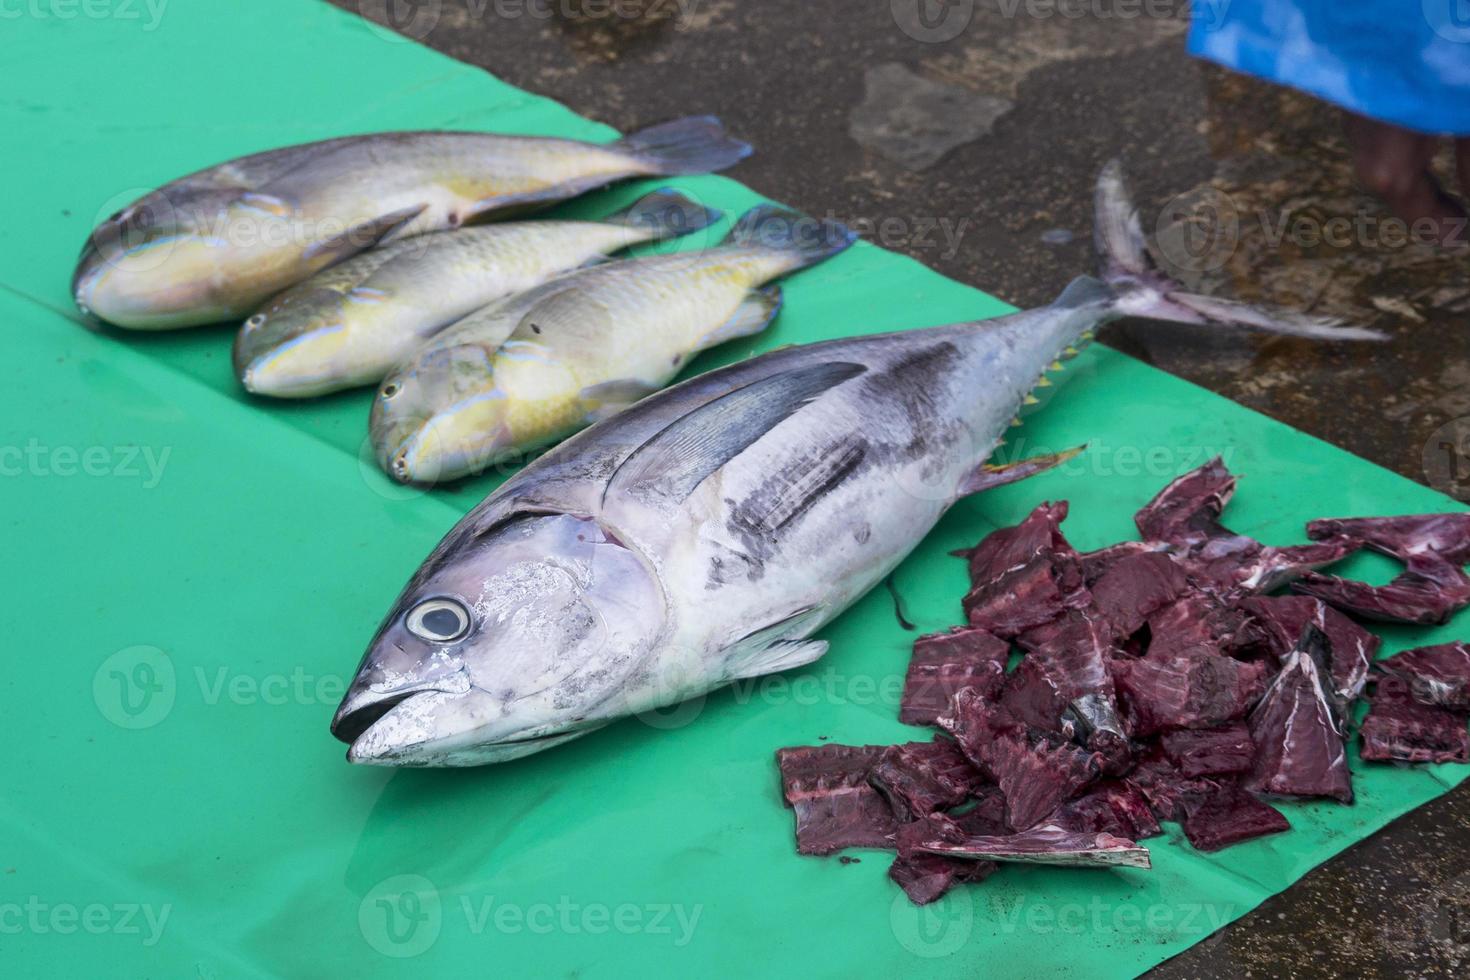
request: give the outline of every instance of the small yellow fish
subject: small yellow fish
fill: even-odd
[[[621,261],[568,274],[527,293],[498,302],[445,329],[385,378],[372,407],[371,432],[379,463],[398,481],[432,483],[476,472],[495,460],[555,441],[589,423],[608,417],[669,382],[693,354],[727,340],[760,332],[773,320],[781,305],[780,289],[766,283],[835,255],[855,241],[852,231],[834,222],[816,220],[766,204],[744,215],[723,245],[707,250]]]
[[[518,221],[430,234],[368,251],[284,291],[243,324],[234,346],[234,366],[241,384],[252,393],[287,398],[310,397],[378,381],[427,337],[497,299],[533,288],[556,275],[602,259],[611,252],[633,245],[693,233],[721,217],[674,190],[663,189],[644,196],[630,207],[599,221]]]

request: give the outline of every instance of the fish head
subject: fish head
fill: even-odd
[[[386,473],[401,483],[433,483],[484,470],[511,441],[508,420],[509,402],[495,375],[492,349],[481,343],[436,343],[418,353],[383,380],[375,396],[370,419],[370,431],[376,457]]]
[[[223,196],[216,192],[170,195],[161,191],[148,194],[100,222],[84,244],[72,281],[73,300],[84,315],[132,329],[169,329],[229,319],[233,312],[229,294],[233,288],[221,268],[232,249],[218,222],[210,221],[210,210],[220,204]]]
[[[384,766],[469,766],[515,759],[566,742],[631,712],[628,693],[638,689],[666,620],[663,589],[642,557],[593,520],[565,514],[528,514],[514,517],[486,531],[456,529],[413,578],[376,634],[332,722],[332,734],[349,745],[348,761]]]
[[[278,397],[307,397],[321,393],[342,377],[340,361],[347,336],[346,297],[337,289],[307,286],[289,289],[244,321],[233,347],[233,366],[243,388],[253,393]]]

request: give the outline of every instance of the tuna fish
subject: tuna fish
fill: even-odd
[[[394,132],[342,138],[284,148],[239,158],[176,180],[130,204],[97,227],[83,249],[73,280],[74,299],[82,314],[132,329],[171,329],[245,317],[276,293],[374,245],[545,205],[622,179],[712,172],[729,167],[749,154],[748,145],[729,138],[713,116],[675,120],[606,145],[561,139],[466,132]]]
[[[985,464],[1021,405],[1060,355],[1106,322],[1130,313],[1189,320],[1204,318],[1311,336],[1362,338],[1364,333],[1296,316],[1268,314],[1183,294],[1149,265],[1136,216],[1124,193],[1117,165],[1103,172],[1097,195],[1106,280],[1076,279],[1051,306],[995,319],[784,348],[684,381],[570,438],[504,483],[452,529],[411,579],[381,625],[331,725],[353,762],[405,766],[456,766],[492,763],[529,755],[587,734],[623,717],[669,705],[734,681],[811,663],[828,649],[814,633],[888,575],[960,497],[1035,472],[1034,464],[1006,470]]]

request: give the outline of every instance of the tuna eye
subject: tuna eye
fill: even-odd
[[[430,599],[421,603],[410,611],[406,619],[406,628],[417,637],[435,643],[449,643],[457,640],[467,633],[470,625],[470,615],[459,602],[449,599]]]
[[[244,322],[247,329],[254,329],[259,327],[265,323],[267,317],[263,314],[256,314]]]
[[[394,382],[389,382],[382,387],[381,392],[382,397],[387,398],[392,398],[399,390],[399,385]]]

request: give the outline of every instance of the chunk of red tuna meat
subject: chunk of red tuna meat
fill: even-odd
[[[1328,640],[1316,627],[1308,626],[1301,642],[1293,650],[1248,718],[1252,738],[1256,745],[1256,758],[1243,786],[1249,790],[1277,795],[1335,798],[1344,803],[1352,803],[1353,796],[1342,731],[1327,691],[1328,685],[1325,674]]]
[[[1288,584],[1303,575],[1335,563],[1360,550],[1361,544],[1350,539],[1340,538],[1307,545],[1282,547],[1266,546],[1244,535],[1230,535],[1208,539],[1181,560],[1195,586],[1228,599],[1273,591]]]
[[[920,637],[914,645],[900,704],[900,720],[908,724],[932,724],[947,707],[954,693],[965,687],[974,687],[988,694],[997,692],[1005,679],[1005,666],[1009,653],[1009,644],[980,629],[955,628],[948,632]]]
[[[1208,792],[1186,793],[1182,801],[1182,829],[1192,845],[1200,851],[1215,851],[1243,841],[1291,829],[1287,818],[1272,806],[1258,799],[1237,785],[1222,785]]]
[[[988,769],[985,754],[989,745],[997,739],[1005,737],[1025,737],[1028,728],[998,704],[993,702],[980,691],[968,688],[956,693],[948,709],[937,721],[938,726],[948,732],[954,737],[964,753],[979,769],[993,780],[994,776]]]
[[[1107,692],[1100,694],[1086,693],[1068,700],[1064,693],[1076,690],[1075,681],[1062,678],[1060,671],[1037,656],[1027,656],[1007,677],[999,699],[1000,706],[1010,715],[1034,731],[1058,736],[1063,740],[1081,740],[1090,751],[1102,756],[1102,772],[1113,776],[1126,770],[1131,761],[1131,747],[1117,708],[1110,678]]]
[[[1381,647],[1382,639],[1318,599],[1300,594],[1276,597],[1253,597],[1242,601],[1239,606],[1253,617],[1269,651],[1279,660],[1288,655],[1309,623],[1327,635],[1329,643],[1333,693],[1338,702],[1340,717],[1345,715],[1345,708],[1360,695],[1367,678],[1369,667]]]
[[[1228,653],[1250,642],[1254,637],[1251,620],[1245,613],[1228,605],[1219,598],[1201,593],[1190,593],[1154,612],[1148,619],[1150,637],[1147,649],[1148,655],[1166,658],[1190,654],[1205,648],[1211,652]]]
[[[956,695],[950,712],[938,719],[940,726],[953,734],[968,757],[999,787],[1005,799],[1007,824],[1018,831],[1032,826],[1098,776],[1102,763],[1101,756],[1026,728],[997,705],[986,703],[976,691],[968,689]]]
[[[1189,585],[1184,571],[1169,555],[1158,552],[1145,552],[1122,558],[1116,562],[1091,585],[1093,604],[1112,629],[1113,637],[1120,639],[1133,634],[1147,622],[1148,616],[1184,593]]]
[[[1160,742],[1164,753],[1183,777],[1235,775],[1246,772],[1252,768],[1255,752],[1248,725],[1242,720],[1211,728],[1203,729],[1181,729],[1163,733]]]
[[[1175,764],[1167,757],[1159,746],[1154,746],[1139,762],[1126,778],[1126,782],[1138,789],[1160,820],[1180,820],[1183,814],[1183,802],[1186,796],[1193,794],[1208,794],[1231,782],[1229,777],[1184,776]]]
[[[1064,682],[1041,658],[1027,656],[1006,676],[997,701],[1007,713],[1030,728],[1071,738],[1075,732],[1064,717],[1070,703],[1063,690]]]
[[[1207,728],[1243,717],[1265,688],[1265,664],[1238,661],[1218,654],[1197,652],[1184,656],[1157,657],[1152,653],[1138,660],[1121,660],[1114,663],[1114,673],[1124,713],[1134,737],[1142,737],[1172,728]]]
[[[1454,642],[1403,651],[1377,663],[1381,670],[1409,681],[1413,697],[1424,703],[1464,711],[1470,711],[1470,643]]]
[[[903,826],[894,834],[898,853],[888,872],[891,879],[900,885],[913,903],[919,905],[931,903],[946,893],[955,883],[981,881],[995,871],[997,866],[994,862],[961,859],[935,855],[917,850],[915,846],[931,839],[963,839],[968,835],[945,815],[936,813]]]
[[[1149,851],[1135,842],[1104,833],[1081,833],[1048,826],[1033,828],[1007,836],[973,836],[957,840],[947,837],[937,837],[915,845],[916,849],[929,853],[994,861],[1083,867],[1127,866],[1146,869],[1151,866]]]
[[[953,741],[941,738],[930,742],[916,742],[893,746],[885,750],[870,772],[869,781],[885,797],[898,821],[908,822],[936,811],[958,805],[986,781]]]
[[[1135,523],[1142,537],[1147,540],[1185,542],[1218,536],[1227,532],[1218,522],[1236,487],[1236,478],[1229,473],[1219,456],[1204,465],[1172,481],[1135,515]]]
[[[1454,613],[1470,604],[1470,579],[1461,568],[1433,555],[1421,555],[1410,559],[1407,570],[1382,587],[1329,575],[1307,574],[1292,585],[1295,591],[1321,599],[1342,610],[1370,620],[1425,625],[1441,625],[1448,622]]]
[[[1320,598],[1338,608],[1374,620],[1423,624],[1444,624],[1458,610],[1470,604],[1470,578],[1462,568],[1470,559],[1470,512],[1379,518],[1327,519],[1310,522],[1306,529],[1311,538],[1348,537],[1405,563],[1405,571],[1383,587],[1320,574],[1304,576],[1296,585],[1297,591]]]
[[[795,810],[797,850],[801,854],[827,855],[847,847],[886,847],[898,823],[885,799],[868,782],[870,772],[887,746],[850,746],[831,744],[780,749],[777,753],[784,799]]]
[[[1453,565],[1463,566],[1470,562],[1470,512],[1447,513],[1375,518],[1326,519],[1312,521],[1307,526],[1308,536],[1315,540],[1342,536],[1355,539],[1376,550],[1406,562],[1414,555],[1433,554]]]
[[[1070,557],[1040,556],[1025,564],[1006,571],[995,578],[977,583],[961,602],[969,624],[1007,639],[1052,620],[1069,608],[1086,603],[1087,595],[1082,585],[1080,567]]]
[[[1040,556],[1071,555],[1075,552],[1060,531],[1060,524],[1068,514],[1068,502],[1061,501],[1054,504],[1048,502],[1040,505],[1018,525],[993,532],[967,553],[969,574],[972,585],[979,585],[994,580],[1010,570],[1026,564]]]
[[[1108,780],[1098,784],[1084,794],[1058,808],[1046,821],[1047,825],[1075,832],[1105,833],[1130,840],[1141,840],[1160,834],[1161,828],[1146,799],[1137,787],[1120,780]]]
[[[1467,729],[1467,717],[1464,712],[1422,703],[1415,699],[1409,682],[1395,675],[1378,679],[1369,701],[1370,709],[1361,726],[1361,753],[1364,760],[1424,763],[1470,763],[1470,733]]]
[[[1083,574],[1084,582],[1089,588],[1118,563],[1124,559],[1143,554],[1167,554],[1174,546],[1162,541],[1123,541],[1111,546],[1080,554],[1077,558]]]

